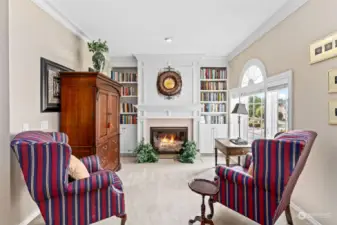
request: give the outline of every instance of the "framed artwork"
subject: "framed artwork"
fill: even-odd
[[[329,124],[333,125],[337,124],[337,100],[330,100],[329,103]]]
[[[329,79],[328,86],[328,92],[331,93],[337,93],[337,69],[334,69],[328,72],[328,81]]]
[[[60,112],[60,78],[59,73],[66,71],[75,71],[52,61],[41,57],[40,62],[40,87],[41,112]]]
[[[310,60],[311,64],[312,64],[329,59],[335,57],[337,57],[337,33],[336,33],[315,42],[316,43],[311,44],[310,49]]]

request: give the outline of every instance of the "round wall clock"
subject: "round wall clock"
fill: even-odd
[[[168,70],[161,72],[158,74],[157,83],[157,89],[159,93],[165,96],[174,96],[180,94],[182,86],[182,81],[181,77],[179,73],[175,71],[172,71],[170,67],[169,66]]]

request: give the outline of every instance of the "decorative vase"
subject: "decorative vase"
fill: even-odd
[[[93,65],[94,69],[98,72],[100,72],[104,71],[105,64],[106,60],[106,57],[104,53],[100,51],[98,51],[94,53],[92,57]]]

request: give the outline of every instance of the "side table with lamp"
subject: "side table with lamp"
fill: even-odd
[[[234,139],[229,139],[219,138],[215,139],[215,149],[214,147],[215,155],[215,166],[217,166],[218,150],[220,150],[226,157],[226,166],[230,166],[230,157],[233,156],[238,156],[238,164],[240,164],[240,156],[246,155],[246,154],[250,152],[251,147],[248,143],[248,141],[242,139],[241,136],[241,115],[247,115],[248,113],[246,109],[245,104],[239,103],[237,103],[234,108],[232,112],[232,114],[238,114],[239,135],[238,138]]]

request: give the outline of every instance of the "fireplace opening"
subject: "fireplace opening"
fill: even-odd
[[[188,140],[188,128],[186,127],[150,127],[150,133],[151,143],[155,150],[156,150],[161,154],[178,154],[181,149],[184,142]]]

